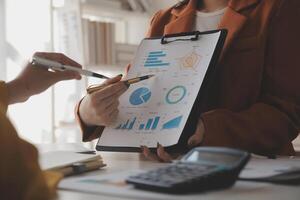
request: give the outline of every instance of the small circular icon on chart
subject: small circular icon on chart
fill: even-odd
[[[185,87],[183,86],[177,86],[168,91],[167,95],[166,96],[166,102],[169,104],[176,104],[180,102],[186,95],[187,91]]]
[[[151,97],[151,92],[148,88],[144,87],[143,87],[136,89],[130,96],[129,102],[133,105],[140,105],[145,103],[149,101]]]

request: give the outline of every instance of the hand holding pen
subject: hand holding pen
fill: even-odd
[[[54,71],[50,72],[47,68],[39,67],[32,67],[35,66],[31,63],[28,63],[22,71],[18,76],[18,77],[11,81],[7,83],[8,91],[8,98],[9,104],[12,104],[25,101],[30,97],[34,95],[38,94],[44,91],[54,84],[60,81],[66,80],[77,79],[81,79],[81,75],[75,71]],[[53,53],[39,52],[35,53],[34,57],[40,57],[46,59],[52,60],[56,62],[59,62],[65,65],[71,65],[78,69],[82,69],[82,66],[66,56],[62,54],[58,53]]]
[[[86,95],[82,100],[79,105],[79,115],[81,119],[86,125],[91,126],[107,126],[111,124],[116,118],[118,114],[119,98],[129,87],[121,81],[123,75],[119,75],[111,79],[106,80],[103,84],[101,84],[102,88],[91,93]]]
[[[89,87],[87,90],[88,95],[80,102],[79,109],[79,114],[82,121],[86,124],[92,126],[98,125],[101,126],[107,126],[118,116],[119,97],[128,89],[129,85],[151,78],[154,75],[148,75],[131,79],[125,81],[121,81],[122,75],[110,79],[106,76],[90,71],[82,69],[80,68],[78,63],[73,62],[64,62],[61,60],[53,59],[44,55],[36,54],[32,60],[32,65],[36,66],[36,70],[43,70],[50,74],[49,69],[53,71],[53,75],[61,73],[69,73],[80,77],[79,74],[103,79],[107,79],[103,84]]]
[[[127,80],[121,80],[123,75],[120,75],[115,77],[104,82],[103,84],[99,85],[92,86],[87,89],[88,94],[84,97],[79,106],[79,115],[81,119],[86,125],[93,126],[107,126],[111,124],[117,117],[119,110],[118,112],[119,101],[119,97],[128,89],[129,85],[151,78],[154,75],[148,75]]]

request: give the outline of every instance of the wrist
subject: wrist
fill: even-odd
[[[79,102],[78,106],[78,110],[77,114],[79,119],[80,119],[81,123],[82,123],[86,126],[93,126],[90,122],[89,124],[90,119],[89,121],[89,115],[87,111],[86,113],[87,109],[85,105],[87,103],[85,102],[87,97],[86,96]]]
[[[31,96],[29,95],[25,85],[20,79],[17,78],[7,83],[8,97],[8,104],[13,104],[17,103],[24,102]]]

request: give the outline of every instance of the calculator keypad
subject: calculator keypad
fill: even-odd
[[[159,186],[166,187],[170,187],[175,185],[186,184],[192,181],[194,181],[200,178],[204,180],[207,175],[212,171],[216,170],[217,167],[215,166],[199,164],[184,164],[178,163],[172,165],[154,170],[134,176],[129,177],[127,181],[129,182],[140,183]]]

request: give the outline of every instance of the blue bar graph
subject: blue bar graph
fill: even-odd
[[[143,130],[145,126],[144,124],[141,124],[139,128],[139,130]]]
[[[154,130],[157,128],[160,118],[161,117],[156,117],[154,121],[151,129]]]
[[[153,55],[157,54],[161,54],[165,52],[161,51],[153,51],[148,54],[152,55],[155,54]]]
[[[166,57],[168,55],[163,51],[151,51],[153,52],[149,52],[149,53],[144,64],[144,67],[150,67],[148,68],[155,67],[165,67],[170,65],[170,63],[166,62],[165,63],[162,59]]]
[[[146,129],[145,127],[146,130],[150,130],[153,120],[154,119],[149,119],[146,125]]]
[[[152,118],[148,119],[146,124],[140,124],[139,129],[140,130],[153,130],[157,129],[160,119],[160,117],[155,117],[154,119]]]
[[[132,130],[136,121],[136,116],[134,119],[130,121],[131,120],[128,120],[123,124],[118,125],[115,129],[120,130]]]

